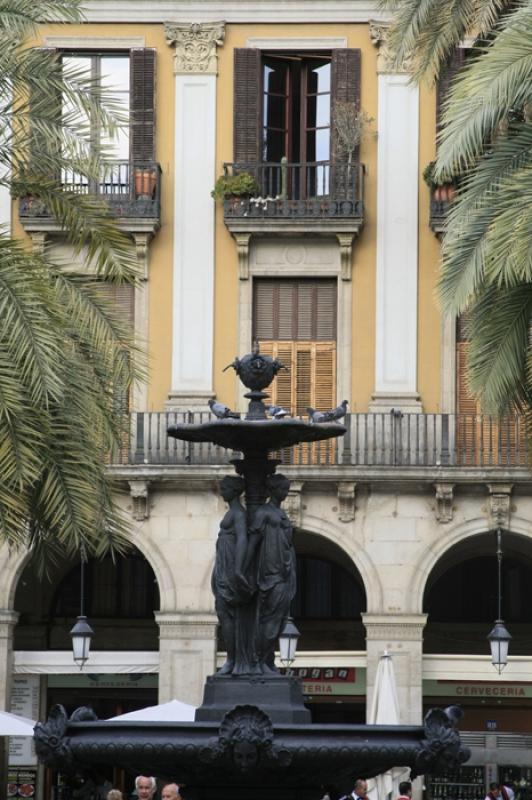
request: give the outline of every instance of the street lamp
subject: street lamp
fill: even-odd
[[[78,664],[81,671],[89,656],[91,639],[94,634],[93,630],[89,624],[87,618],[84,614],[84,580],[85,556],[82,552],[80,576],[80,615],[77,617],[76,622],[70,632],[72,638],[73,656],[74,661]]]
[[[487,637],[490,643],[491,650],[492,664],[500,675],[507,664],[509,642],[512,637],[509,633],[504,624],[501,611],[502,605],[502,532],[499,527],[497,530],[497,550],[496,552],[498,564],[498,615],[493,628]]]
[[[284,666],[289,667],[294,661],[297,648],[297,644],[300,633],[295,625],[292,617],[286,617],[283,627],[279,635],[280,659]]]

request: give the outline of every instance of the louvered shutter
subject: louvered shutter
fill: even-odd
[[[39,126],[31,123],[34,120],[47,126],[60,124],[62,112],[62,100],[61,93],[57,91],[55,86],[48,84],[43,86],[40,82],[38,88],[30,85],[29,93],[30,138],[29,157],[29,165],[33,173],[43,175],[43,155],[49,151],[51,144],[47,136],[39,130]],[[48,54],[50,58],[58,58],[58,51],[54,48],[34,48],[35,55]],[[58,133],[56,147],[56,153],[61,147],[59,130]],[[53,178],[59,178],[59,175],[54,175]]]
[[[132,163],[140,165],[155,161],[155,76],[156,50],[152,48],[133,48],[130,52],[130,149]]]
[[[452,83],[457,74],[464,64],[469,51],[464,48],[455,48],[450,60],[442,70],[437,84],[436,107],[436,121],[437,131],[440,128],[445,99]]]
[[[309,279],[295,280],[255,279],[254,284],[253,313],[253,338],[259,340],[301,340],[336,341],[337,295],[336,280],[320,279]]]
[[[456,351],[457,377],[457,434],[458,460],[460,464],[485,466],[496,465],[527,465],[526,425],[523,417],[516,413],[510,413],[500,418],[492,417],[483,414],[479,403],[470,392],[467,379],[467,359],[469,343],[459,338],[463,334],[464,326],[459,324]]]
[[[254,48],[235,48],[234,53],[234,116],[233,120],[234,158],[235,162],[246,164],[258,164],[261,160],[261,150],[260,146],[261,132],[262,89],[261,72],[261,51]]]
[[[135,321],[134,311],[135,303],[134,287],[129,285],[118,285],[106,283],[97,284],[96,292],[110,312],[125,326],[133,332]],[[124,464],[128,463],[129,453],[129,438],[128,425],[126,421],[121,438],[119,453],[113,453],[113,461]],[[126,418],[130,410],[130,398],[128,394],[115,397],[116,407]]]
[[[352,199],[356,191],[352,173],[348,174],[346,166],[348,159],[347,153],[341,151],[338,146],[338,137],[335,124],[336,103],[350,103],[360,110],[361,66],[361,53],[359,49],[347,48],[332,50],[331,79],[331,155],[332,163],[330,179],[330,188],[332,199]],[[359,162],[359,147],[357,146],[353,153],[352,160],[354,164]]]

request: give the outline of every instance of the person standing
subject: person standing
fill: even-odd
[[[179,786],[175,783],[171,783],[164,786],[162,790],[161,796],[161,800],[181,800],[179,792]]]
[[[156,789],[156,779],[151,776],[144,776],[140,775],[135,778],[135,787],[138,799],[139,800],[153,800]]]
[[[399,783],[399,796],[397,800],[411,800],[412,796],[412,783],[409,781],[404,781]]]
[[[355,781],[353,791],[348,795],[346,795],[340,799],[342,800],[367,800],[367,783],[365,779],[360,778]]]
[[[489,785],[489,790],[486,796],[485,800],[502,800],[498,782],[491,782]]]

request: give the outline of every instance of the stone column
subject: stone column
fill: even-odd
[[[370,34],[373,42],[379,47],[378,68],[378,131],[377,212],[376,356],[375,390],[369,410],[387,412],[393,408],[405,412],[420,412],[421,407],[417,386],[418,226],[419,132],[419,88],[410,83],[410,76],[406,69],[400,72],[392,67],[385,45],[386,27],[381,23],[370,25]]]
[[[175,698],[197,706],[201,704],[203,697],[203,688],[206,677],[215,672],[217,645],[216,635],[217,619],[214,614],[204,613],[157,612],[155,616],[160,629],[159,670],[159,702],[163,703]]]
[[[215,206],[210,194],[215,182],[217,46],[223,43],[225,31],[224,23],[188,24],[166,23],[165,32],[169,45],[174,47],[175,101],[173,307],[172,370],[172,385],[167,404],[172,408],[205,410],[208,398],[213,397],[214,266]]]
[[[421,723],[423,707],[422,674],[422,655],[423,631],[427,618],[425,614],[371,614],[367,613],[362,615],[366,630],[367,671],[366,675],[367,691],[367,714],[371,706],[378,662],[385,650],[392,655],[397,685],[398,698],[401,716],[400,724],[416,725]]]

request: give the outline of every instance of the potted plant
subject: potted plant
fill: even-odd
[[[347,186],[351,181],[351,177],[353,162],[353,155],[356,148],[362,141],[366,128],[375,120],[362,110],[359,110],[356,104],[351,102],[336,102],[334,105],[334,126],[336,133],[337,149],[337,153],[347,156]]]
[[[425,168],[422,175],[425,182],[430,189],[432,198],[438,202],[451,202],[454,198],[456,194],[457,182],[456,178],[443,182],[436,180],[435,175],[435,171],[436,161],[431,161]]]
[[[216,200],[224,200],[230,198],[248,198],[258,194],[259,190],[259,185],[253,176],[247,172],[241,172],[237,174],[225,175],[219,176],[210,195]]]

